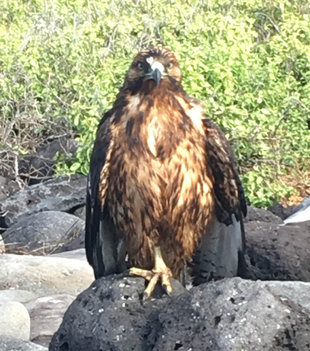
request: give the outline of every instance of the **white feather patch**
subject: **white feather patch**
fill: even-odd
[[[147,58],[146,61],[149,65],[153,65],[152,64],[154,60],[155,59],[151,56]]]
[[[152,71],[155,71],[153,70],[157,69],[162,73],[160,74],[164,74],[164,68],[163,64],[159,63],[161,62],[155,61],[151,66]]]
[[[203,128],[202,127],[202,118],[203,114],[202,110],[200,106],[197,106],[193,108],[186,111],[188,116],[190,117],[194,125],[199,129]]]

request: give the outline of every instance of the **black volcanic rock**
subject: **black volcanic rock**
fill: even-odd
[[[71,159],[75,155],[78,147],[78,143],[73,137],[68,135],[59,138],[49,139],[44,143],[39,146],[36,153],[27,155],[22,158],[19,162],[18,166],[20,175],[22,179],[30,185],[33,185],[53,177],[55,173],[55,163],[56,165],[55,157],[57,153],[60,155],[71,155]]]
[[[86,190],[86,177],[81,175],[75,175],[71,177],[64,176],[53,179],[31,186],[29,186],[15,193],[0,204],[0,227],[6,228],[17,222],[20,219],[25,216],[42,211],[47,211],[51,210],[68,212],[72,212],[77,208],[85,204]]]
[[[79,295],[66,312],[61,326],[52,339],[49,351],[67,351],[130,350],[141,351],[154,350],[158,351],[185,350],[285,350],[308,350],[310,346],[310,331],[309,302],[306,296],[310,295],[310,284],[305,283],[248,281],[237,278],[226,279],[201,285],[174,297],[166,296],[148,301],[141,301],[141,293],[145,287],[142,278],[130,278],[120,275],[102,278],[93,283],[90,288]]]
[[[43,211],[22,218],[5,231],[2,235],[6,250],[7,253],[30,253],[34,255],[43,255],[81,248],[84,247],[84,223],[80,218],[64,212],[56,211]]]
[[[248,206],[247,209],[247,215],[244,221],[247,222],[259,221],[264,222],[270,222],[276,224],[283,224],[283,220],[281,218],[269,211],[261,208],[257,208],[252,206]]]
[[[254,221],[245,223],[246,239],[246,257],[248,266],[245,278],[251,279],[270,280],[297,280],[310,282],[310,221],[306,222],[287,225],[281,225],[269,222]]]
[[[283,220],[287,218],[293,214],[298,211],[300,205],[294,206],[285,207],[279,203],[276,203],[268,208],[269,211],[275,215],[279,217]]]

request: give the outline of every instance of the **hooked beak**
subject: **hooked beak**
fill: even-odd
[[[155,81],[156,82],[156,86],[158,87],[161,79],[162,78],[162,74],[160,70],[157,67],[156,69],[152,71],[151,75],[151,79]]]
[[[164,75],[164,67],[160,62],[156,61],[154,61],[150,66],[150,70],[148,74],[147,75],[149,78],[155,81],[157,87],[159,86],[160,82]]]

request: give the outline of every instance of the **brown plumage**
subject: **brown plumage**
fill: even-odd
[[[86,236],[86,250],[89,263],[93,266],[96,278],[134,266],[130,273],[142,276],[151,281],[146,291],[148,297],[159,279],[170,293],[170,277],[179,278],[185,266],[190,266],[194,284],[213,278],[236,275],[243,248],[243,236],[242,215],[246,215],[246,207],[242,188],[236,169],[233,153],[226,138],[217,126],[203,115],[203,107],[200,102],[187,96],[181,85],[181,73],[178,62],[172,52],[162,47],[157,48],[151,47],[138,54],[128,71],[123,85],[111,110],[107,111],[99,125],[91,161],[87,195]]]

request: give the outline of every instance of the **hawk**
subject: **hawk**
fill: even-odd
[[[203,105],[197,100],[188,96],[181,86],[182,74],[175,55],[165,47],[148,47],[136,56],[127,73],[122,87],[112,108],[105,113],[99,125],[91,159],[87,190],[86,219],[86,252],[88,261],[93,268],[96,279],[109,274],[121,272],[130,267],[130,274],[144,277],[148,282],[145,292],[146,297],[150,297],[158,281],[168,293],[172,292],[171,278],[182,280],[185,269],[190,271],[194,285],[208,280],[237,275],[243,255],[244,235],[242,218],[246,215],[246,206],[243,189],[237,172],[233,152],[226,138],[217,125],[205,116]]]

